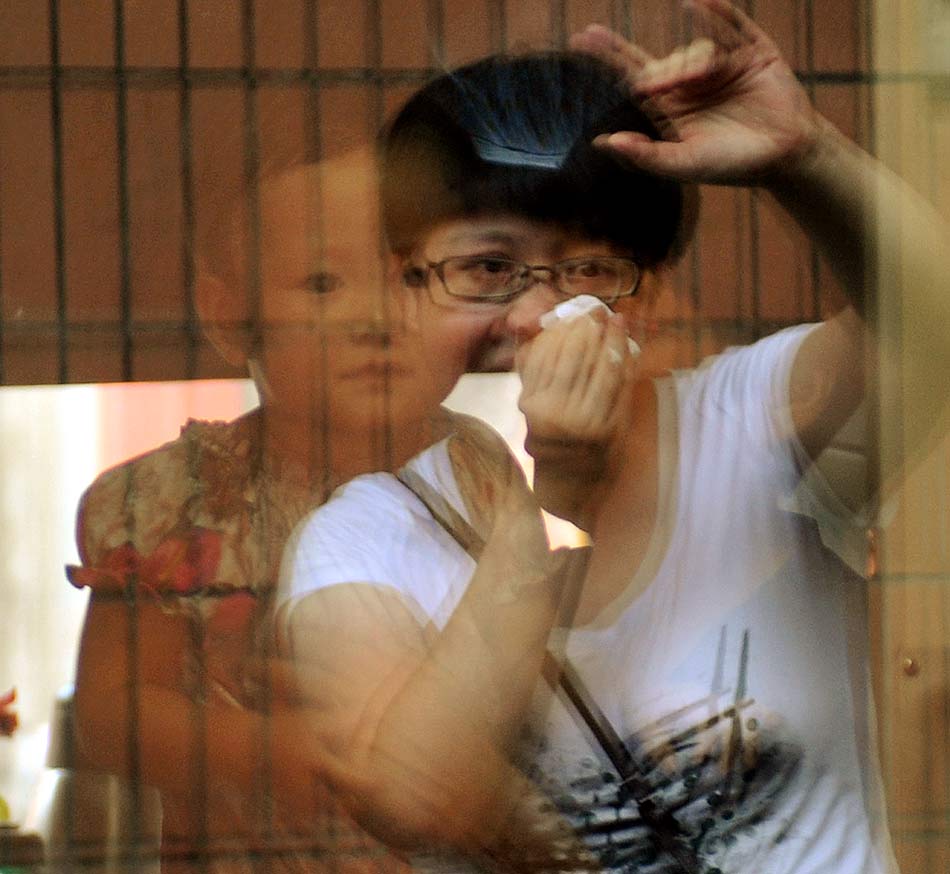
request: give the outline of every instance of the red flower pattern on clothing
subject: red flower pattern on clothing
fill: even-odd
[[[214,585],[221,554],[222,536],[219,532],[196,526],[186,531],[173,531],[150,553],[142,555],[129,541],[107,552],[96,567],[70,566],[67,570],[68,579],[77,587],[89,586],[99,591],[106,589],[119,590],[133,584],[154,595],[170,592],[180,595],[196,593]]]

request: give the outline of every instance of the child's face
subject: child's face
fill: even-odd
[[[256,354],[269,394],[265,401],[273,412],[329,423],[335,429],[349,430],[396,424],[431,413],[441,399],[427,389],[426,368],[420,367],[418,343],[411,343],[405,328],[401,288],[391,278],[381,247],[376,166],[370,153],[355,153],[339,159],[296,167],[265,183],[260,200],[259,299],[256,307],[259,332]],[[255,311],[252,291],[244,302],[249,315]],[[246,263],[244,274],[254,275]]]
[[[513,300],[501,303],[476,303],[448,298],[438,286],[440,279],[431,269],[428,276],[429,290],[420,287],[415,293],[416,321],[428,356],[433,360],[448,362],[452,371],[505,371],[513,368],[515,351],[520,343],[528,341],[539,332],[539,317],[566,298],[547,282],[537,281]],[[422,266],[458,256],[478,256],[510,259],[535,266],[550,265],[563,260],[588,256],[627,256],[609,242],[592,240],[559,224],[540,222],[513,215],[499,214],[452,220],[439,225],[426,235],[403,266]],[[623,297],[611,304],[612,309],[628,312],[638,305],[636,298]]]

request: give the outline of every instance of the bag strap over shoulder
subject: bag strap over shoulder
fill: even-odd
[[[678,866],[678,874],[700,874],[702,868],[695,852],[686,842],[678,822],[672,812],[658,810],[651,797],[653,790],[627,746],[596,702],[565,653],[558,657],[548,648],[542,671],[553,687],[560,687],[619,775],[625,790],[636,804],[641,818],[650,829],[657,848],[668,853]],[[485,548],[485,540],[462,516],[458,511],[421,476],[403,467],[396,475],[400,482],[424,504],[435,521],[477,562]],[[586,570],[590,553],[590,546],[572,550],[559,571],[579,583]],[[567,591],[579,592],[580,585],[568,587]]]

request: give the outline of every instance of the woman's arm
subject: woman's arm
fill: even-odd
[[[360,823],[392,844],[417,852],[446,850],[490,856],[523,869],[553,867],[555,854],[567,856],[556,864],[576,867],[579,855],[570,835],[530,785],[511,764],[508,755],[539,682],[545,650],[559,611],[563,586],[550,576],[554,566],[537,513],[522,482],[506,495],[467,591],[441,633],[424,626],[396,589],[354,582],[314,591],[287,609],[284,644],[297,662],[301,689],[315,718],[314,729],[346,768],[333,775]],[[366,549],[374,547],[369,530]]]
[[[943,413],[942,388],[950,363],[950,282],[945,268],[950,254],[947,229],[934,210],[899,179],[839,133],[817,113],[773,42],[743,13],[725,0],[692,0],[696,28],[707,35],[663,58],[655,58],[605,28],[593,27],[574,38],[573,45],[612,64],[630,84],[632,94],[653,117],[663,137],[657,141],[633,132],[620,132],[599,138],[599,143],[619,158],[645,170],[693,183],[760,187],[771,193],[823,253],[849,297],[851,305],[809,335],[796,356],[791,383],[791,412],[797,435],[812,459],[817,459],[858,406],[865,393],[865,351],[867,302],[888,269],[901,265],[904,293],[913,295],[912,309],[924,313],[932,329],[921,348],[911,350],[911,374],[904,384],[904,400],[923,412],[916,418],[924,432]],[[877,331],[876,348],[885,357],[890,351]],[[860,505],[867,496],[841,495],[847,502]],[[907,448],[920,442],[924,434],[912,435]],[[894,293],[887,285],[879,286],[882,294]]]

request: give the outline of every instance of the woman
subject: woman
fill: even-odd
[[[411,854],[463,853],[481,863],[502,861],[520,868],[596,867],[510,758],[529,713],[544,709],[546,692],[538,686],[552,630],[573,594],[561,554],[552,555],[517,476],[508,489],[496,471],[450,463],[453,446],[439,442],[409,462],[400,473],[362,476],[342,487],[326,505],[308,518],[288,544],[277,608],[279,643],[295,661],[302,693],[316,711],[349,713],[327,741],[350,766],[349,804],[359,820]],[[468,113],[464,121],[482,120],[482,90],[500,80],[520,101],[493,94],[489,104],[511,111],[510,126],[533,131],[540,149],[567,130],[569,145],[610,122],[654,129],[597,64],[574,56],[485,62],[438,80],[410,101],[386,133],[384,195],[388,234],[410,295],[410,317],[433,368],[503,369],[512,367],[516,343],[531,326],[522,320],[523,289],[491,286],[509,276],[506,258],[547,265],[540,276],[570,294],[589,293],[610,301],[633,294],[643,264],[659,264],[677,251],[687,221],[680,187],[623,170],[582,141],[563,173],[556,153],[535,155],[524,165],[525,143],[503,151],[494,173],[483,172],[474,149],[461,138],[462,122],[441,123],[446,106]],[[622,320],[597,322],[608,342],[589,359],[600,384],[615,394],[614,373],[632,375],[632,366],[617,368],[612,360],[628,348]],[[629,203],[657,201],[656,212],[631,225]],[[479,515],[459,493],[486,494],[494,512]],[[475,479],[475,488],[459,488],[459,469]]]
[[[307,670],[358,678],[350,706],[362,715],[341,747],[408,790],[398,800],[417,815],[415,832],[397,835],[407,845],[477,852],[495,838],[488,812],[504,774],[491,755],[514,761],[557,802],[604,867],[633,871],[884,871],[890,864],[871,742],[861,605],[871,494],[825,451],[863,398],[865,261],[903,254],[939,327],[920,360],[947,366],[946,232],[933,213],[819,117],[771,42],[747,17],[722,0],[692,3],[707,37],[658,60],[603,29],[591,29],[574,42],[606,66],[571,56],[486,60],[439,79],[410,101],[387,132],[384,195],[389,232],[422,321],[475,365],[503,369],[517,352],[538,493],[547,507],[584,525],[594,534],[593,556],[583,587],[573,593],[558,576],[507,588],[474,569],[481,539],[427,459],[401,489],[390,481],[357,481],[305,521],[290,553],[278,613],[284,643]],[[566,297],[588,294],[636,319],[645,316],[688,228],[689,197],[672,181],[763,186],[827,255],[852,304],[821,325],[790,329],[691,371],[654,380],[635,375],[619,320],[596,315],[541,329],[541,317]],[[386,658],[353,660],[316,631],[359,627],[359,641],[387,639]],[[347,540],[356,518],[386,537]],[[561,659],[561,669],[542,676],[546,648]],[[504,533],[492,528],[486,545],[500,543]]]

